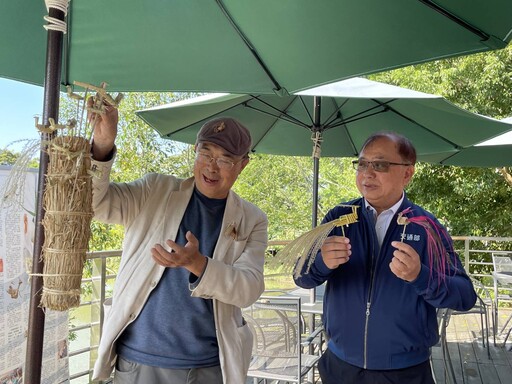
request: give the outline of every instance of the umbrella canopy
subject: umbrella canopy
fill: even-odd
[[[130,0],[70,1],[65,24],[68,32],[64,41],[64,57],[60,79],[62,85],[72,84],[76,80],[97,85],[106,80],[111,91],[191,91],[272,94],[292,93],[318,85],[355,76],[446,57],[474,53],[504,47],[512,38],[512,3],[508,0],[486,0],[466,2],[416,0],[369,0],[363,1],[341,0],[258,0],[169,0],[165,2]],[[42,86],[45,78],[46,34],[43,17],[47,12],[42,0],[3,1],[0,16],[0,76]]]
[[[442,164],[460,166],[487,167],[503,167],[512,165],[512,130],[492,139],[468,148],[462,149],[456,153],[442,161]],[[504,122],[512,124],[512,117],[511,117],[500,120]]]
[[[507,145],[473,146],[469,148],[463,149],[442,161],[441,163],[447,165],[477,167],[503,167],[512,165],[512,145]]]
[[[372,132],[383,130],[392,130],[400,133],[411,139],[417,150],[419,160],[439,163],[463,149],[499,135],[511,129],[512,125],[463,110],[440,96],[418,92],[361,78],[354,78],[304,91],[292,96],[282,97],[271,95],[208,95],[136,112],[138,116],[159,132],[162,137],[192,144],[201,125],[212,117],[229,116],[238,119],[252,131],[254,152],[287,155],[310,155],[312,151],[312,133],[319,132],[322,136],[321,156],[358,156],[361,145]],[[316,123],[314,115],[319,115]]]

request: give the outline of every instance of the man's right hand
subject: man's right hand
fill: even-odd
[[[348,238],[341,236],[329,236],[324,242],[321,248],[321,255],[326,266],[330,269],[335,269],[340,265],[348,262],[351,254],[351,246],[350,241]]]
[[[90,123],[93,128],[93,136],[92,155],[95,160],[102,161],[106,159],[113,149],[117,134],[118,112],[117,107],[110,105],[105,105],[105,113],[102,114],[91,112],[88,117]],[[87,103],[88,107],[93,107],[93,96],[88,98]]]

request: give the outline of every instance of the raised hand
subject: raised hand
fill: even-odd
[[[394,241],[390,244],[397,249],[393,253],[393,258],[390,264],[391,271],[399,278],[409,282],[414,281],[420,273],[421,267],[421,262],[418,253],[409,245],[405,243],[397,241]]]
[[[207,260],[199,251],[199,241],[189,230],[186,234],[187,244],[182,246],[169,239],[165,242],[171,249],[171,251],[167,251],[161,244],[156,244],[151,250],[152,256],[156,263],[165,267],[175,268],[178,267],[183,267],[198,277],[202,274],[206,266]]]
[[[92,150],[93,158],[100,161],[105,159],[114,147],[115,140],[117,135],[118,114],[118,110],[115,106],[108,104],[104,104],[104,113],[100,113],[93,111],[89,113],[88,118],[90,123],[93,128],[93,141]],[[94,102],[94,96],[88,98],[87,103],[88,109],[93,108]]]

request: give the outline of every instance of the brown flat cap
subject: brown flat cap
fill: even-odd
[[[201,128],[197,135],[196,144],[208,142],[218,145],[235,156],[245,156],[250,152],[252,143],[251,136],[249,130],[237,120],[227,117],[220,117],[206,122]]]

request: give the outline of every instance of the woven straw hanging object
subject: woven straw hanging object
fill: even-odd
[[[43,199],[43,205],[46,212],[42,223],[45,231],[45,238],[42,255],[44,261],[43,284],[41,303],[43,307],[62,311],[80,304],[80,289],[83,269],[90,236],[90,224],[92,217],[92,193],[90,167],[91,158],[90,151],[90,144],[85,138],[76,136],[60,136],[52,140],[48,147],[49,165],[46,177],[46,186]]]
[[[45,216],[42,222],[44,228],[45,238],[42,251],[43,267],[43,287],[40,306],[54,310],[62,311],[79,306],[82,275],[91,232],[90,225],[93,216],[92,201],[91,149],[90,143],[94,128],[86,124],[78,124],[84,128],[76,128],[75,120],[64,126],[56,125],[50,119],[50,127],[37,127],[44,132],[59,130],[64,133],[52,139],[47,146],[49,162],[46,178],[46,185],[43,197],[43,206],[45,210]],[[86,88],[85,96],[69,93],[71,97],[79,101],[78,113],[82,115],[79,120],[84,121],[84,111],[103,114],[105,105],[113,105],[117,107],[122,98],[122,93],[114,99],[107,94],[103,86],[99,87],[88,84],[75,82],[76,85]],[[88,90],[96,91],[92,108],[86,107],[87,95]]]

